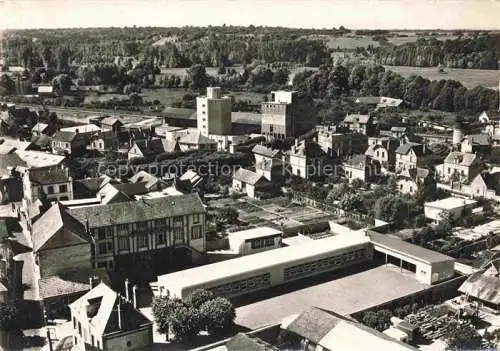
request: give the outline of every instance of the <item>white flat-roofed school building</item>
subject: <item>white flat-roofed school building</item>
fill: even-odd
[[[184,299],[197,289],[207,289],[219,296],[231,297],[261,290],[293,281],[367,261],[372,259],[372,248],[369,237],[363,233],[351,233],[347,235],[339,235],[318,240],[302,245],[285,247],[242,257],[163,275],[158,277],[156,282],[151,284],[155,295],[167,294]]]
[[[261,227],[230,233],[228,234],[229,246],[231,250],[241,255],[246,255],[253,254],[269,250],[280,248],[282,243],[283,232],[269,227]]]

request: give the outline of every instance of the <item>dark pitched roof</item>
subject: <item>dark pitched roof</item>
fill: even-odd
[[[28,176],[32,182],[39,184],[49,184],[60,183],[69,181],[69,177],[66,170],[59,168],[53,169],[31,170]]]
[[[302,313],[288,325],[287,330],[292,332],[311,341],[316,344],[318,344],[322,338],[340,322],[344,319],[336,316],[316,307],[312,307]]]
[[[484,173],[479,175],[483,178],[484,183],[489,190],[494,190],[496,193],[500,188],[500,172],[495,172],[497,173]]]
[[[86,231],[85,226],[67,214],[62,204],[56,203],[33,224],[32,234],[33,246],[33,250],[36,252],[43,248],[54,236],[57,233],[61,230],[64,230],[80,237],[80,240],[75,236],[68,236],[64,243],[59,243],[55,245],[64,246],[77,243],[82,243],[85,241],[89,241]]]
[[[90,178],[75,180],[73,184],[75,191],[78,190],[86,195],[90,197],[94,196],[100,188],[101,188],[105,185],[111,181],[111,178],[105,176],[95,178]]]
[[[388,235],[377,233],[373,231],[368,231],[370,238],[372,243],[391,249],[401,252],[418,260],[430,263],[435,263],[447,261],[454,260],[453,258],[435,251],[430,250],[407,242],[398,238]]]
[[[344,162],[344,165],[350,166],[351,167],[360,169],[364,169],[365,165],[369,162],[369,157],[365,155],[361,155],[357,154],[359,155],[353,155],[351,158]]]
[[[402,144],[397,148],[395,152],[398,154],[406,155],[410,150],[413,150],[417,156],[422,156],[423,154],[423,148],[422,144],[410,142],[404,144]]]
[[[105,270],[101,269],[79,269],[78,271],[74,271],[42,278],[38,282],[41,299],[46,299],[62,297],[86,292],[90,290],[90,277],[97,277],[104,282],[109,283],[109,277]]]
[[[52,139],[54,140],[66,142],[70,142],[69,143],[73,141],[77,135],[77,133],[76,132],[62,131],[57,131],[57,132],[53,134]]]
[[[487,146],[491,145],[491,137],[487,134],[470,134],[472,135],[468,135],[464,138],[466,139],[473,145]]]
[[[88,222],[90,227],[98,227],[116,224],[122,224],[185,215],[195,213],[201,213],[205,211],[203,204],[197,194],[182,195],[169,197],[163,197],[148,199],[143,199],[136,201],[113,203],[97,206],[74,208],[67,209],[68,213],[84,225]]]
[[[0,174],[2,173],[6,173],[8,170],[8,168],[23,167],[27,167],[27,164],[15,153],[11,153],[13,154],[0,154]]]
[[[247,184],[254,185],[261,181],[264,181],[265,179],[262,175],[256,174],[258,173],[242,168],[240,168],[234,173],[233,178],[237,180]]]
[[[280,349],[270,344],[255,336],[241,333],[238,333],[227,341],[225,345],[227,350],[228,351],[276,351]]]
[[[252,150],[253,154],[257,154],[272,158],[276,157],[280,152],[280,150],[270,148],[263,145],[258,144],[257,146],[256,144]]]
[[[140,183],[125,183],[115,184],[113,185],[116,189],[125,194],[129,196],[140,195],[142,195],[148,193],[149,191],[146,186],[146,183],[138,182]]]
[[[322,148],[321,147],[317,142],[313,141],[310,141],[304,140],[300,142],[299,142],[297,146],[292,147],[291,153],[292,155],[308,157],[308,158],[321,157],[326,155]]]
[[[458,290],[463,293],[467,294],[479,299],[496,305],[500,305],[500,278],[498,274],[498,266],[500,263],[500,259],[496,259],[487,269],[474,273],[460,286]]]

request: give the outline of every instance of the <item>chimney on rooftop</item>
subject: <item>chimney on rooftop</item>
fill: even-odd
[[[129,302],[130,301],[129,296],[129,281],[127,277],[125,280],[125,292],[126,300]]]
[[[133,304],[134,308],[137,308],[137,296],[136,292],[137,288],[137,285],[134,285],[132,289],[133,289]]]
[[[118,299],[117,310],[118,327],[121,331],[122,327],[122,323],[121,308],[121,296],[122,295],[118,294],[117,299]]]

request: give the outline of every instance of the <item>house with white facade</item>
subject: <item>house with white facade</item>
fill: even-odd
[[[351,182],[355,179],[358,179],[364,182],[368,182],[373,179],[381,175],[381,165],[377,160],[373,160],[369,157],[365,155],[354,155],[346,161],[342,163],[344,176]]]
[[[435,182],[428,169],[416,167],[402,170],[398,175],[396,180],[397,188],[400,193],[406,194],[415,195],[419,189],[427,183]]]
[[[146,350],[153,348],[153,323],[137,309],[132,302],[127,300],[104,283],[102,282],[70,305],[74,350]]]
[[[440,182],[446,183],[459,182],[461,183],[471,181],[480,171],[482,167],[477,156],[472,153],[464,153],[455,151],[451,151],[442,164],[436,166],[436,173]]]
[[[233,191],[244,193],[248,196],[252,198],[257,198],[257,191],[263,191],[271,186],[270,182],[262,175],[252,171],[243,168],[239,168],[233,175],[233,181],[232,185]]]
[[[411,142],[407,142],[409,143],[401,144],[395,151],[396,158],[395,163],[395,168],[396,172],[419,167],[421,164],[422,158],[424,155],[424,146],[421,144]]]
[[[328,157],[316,140],[304,140],[300,141],[296,140],[289,153],[289,163],[291,167],[292,174],[305,179],[309,179],[313,177],[321,177],[330,170],[326,168],[330,165]],[[329,169],[333,170],[333,166]]]
[[[483,172],[476,175],[469,183],[462,185],[461,190],[463,193],[467,194],[471,197],[481,197],[495,200],[500,202],[500,170],[494,172]]]
[[[267,147],[263,145],[255,145],[252,151],[255,157],[255,161],[256,173],[264,176],[267,180],[272,181],[279,181],[283,176],[283,163],[282,154],[280,150]]]

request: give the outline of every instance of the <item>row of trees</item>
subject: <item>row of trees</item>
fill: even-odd
[[[166,334],[168,340],[170,333],[173,333],[177,341],[188,341],[195,337],[203,330],[212,335],[223,335],[232,329],[234,325],[235,313],[234,307],[228,299],[220,297],[215,297],[213,293],[205,290],[197,290],[190,295],[186,300],[182,300],[165,296],[159,297],[155,297],[152,303],[152,313],[159,332]]]
[[[414,75],[404,78],[400,75],[379,65],[360,65],[348,66],[338,65],[336,66],[321,66],[318,71],[305,71],[297,73],[293,80],[294,87],[316,98],[337,99],[342,96],[356,95],[367,96],[385,96],[402,99],[407,102],[415,109],[426,109],[430,108],[444,111],[457,112],[466,110],[473,113],[497,108],[499,101],[498,93],[494,90],[479,86],[469,90],[456,80],[437,80],[433,81]]]
[[[477,34],[473,37],[462,37],[441,41],[434,38],[427,39],[419,38],[416,42],[408,43],[398,46],[382,46],[376,49],[375,53],[376,61],[381,64],[388,65],[418,66],[423,67],[431,67],[443,64],[449,67],[458,68],[487,69],[498,69],[498,58],[500,54],[500,48],[498,44],[500,40],[500,35],[486,32]]]

